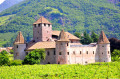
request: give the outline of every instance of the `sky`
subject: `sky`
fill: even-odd
[[[0,0],[0,4],[5,1],[6,0]]]

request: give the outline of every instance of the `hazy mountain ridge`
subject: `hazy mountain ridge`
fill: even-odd
[[[24,36],[27,41],[30,41],[32,37],[32,25],[35,21],[37,19],[41,16],[43,16],[49,20],[53,25],[53,30],[57,30],[64,29],[72,33],[76,32],[80,32],[81,33],[86,30],[88,33],[93,30],[97,33],[100,34],[98,33],[102,30],[104,30],[108,37],[115,37],[120,38],[119,32],[120,28],[120,11],[119,6],[117,6],[108,2],[107,0],[86,0],[88,1],[80,0],[68,0],[64,1],[58,0],[27,0],[23,2],[10,8],[5,11],[0,13],[0,17],[11,15],[6,23],[2,23],[1,27],[0,28],[0,33],[6,33],[10,32],[13,33],[17,33],[18,31],[22,31]],[[14,17],[13,15],[14,13]]]
[[[0,12],[16,4],[24,0],[6,0],[1,4],[0,5]]]

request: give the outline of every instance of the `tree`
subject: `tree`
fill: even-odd
[[[31,51],[25,58],[23,62],[23,64],[31,64],[29,65],[36,64],[40,64],[40,61],[45,59],[46,54],[45,53],[45,49],[36,49],[32,51]]]
[[[120,61],[120,50],[115,49],[111,54],[111,57],[112,61]]]
[[[82,44],[89,44],[93,42],[93,40],[92,40],[90,35],[86,33],[88,32],[85,31],[84,34],[85,35],[81,37],[81,40]]]
[[[97,42],[99,38],[99,37],[93,30],[91,36],[91,37],[93,41],[93,42]]]
[[[79,32],[75,32],[74,35],[79,38],[81,38],[81,36]]]
[[[9,63],[9,59],[8,55],[4,54],[0,54],[0,65],[8,65]]]

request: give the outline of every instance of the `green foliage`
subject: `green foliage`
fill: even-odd
[[[0,54],[7,54],[9,53],[5,50],[4,50],[0,52]]]
[[[12,66],[15,65],[13,66],[22,65],[22,60],[11,60],[9,64],[9,66]]]
[[[15,53],[14,52],[11,48],[10,53],[11,54]]]
[[[120,72],[119,68],[120,70],[120,63],[118,62],[111,62],[109,63],[98,63],[87,65],[74,64],[70,65],[59,65],[55,64],[45,65],[30,65],[14,66],[4,66],[0,67],[0,79],[100,79],[117,78],[119,79]]]
[[[46,56],[45,51],[45,49],[36,49],[32,51],[25,57],[25,58],[23,62],[23,64],[32,64],[30,65],[35,64],[40,64],[40,61],[45,59],[45,54]]]
[[[81,38],[81,34],[79,32],[75,32],[74,35],[79,38]]]
[[[111,57],[112,61],[120,61],[120,50],[115,49],[111,54]]]
[[[88,32],[85,31],[83,37],[82,35],[81,40],[82,44],[89,44],[93,42],[93,41],[90,35],[86,33]]]
[[[22,31],[23,34],[27,42],[30,41],[33,36],[33,32],[32,25],[40,16],[43,16],[49,20],[53,25],[53,30],[56,30],[65,29],[65,30],[70,32],[71,33],[79,32],[81,33],[87,30],[87,34],[88,33],[93,30],[98,34],[103,29],[108,37],[111,37],[120,38],[119,29],[120,31],[120,10],[119,5],[120,4],[116,5],[110,3],[106,0],[66,0],[26,0],[0,13],[0,18],[4,18],[1,23],[0,29],[0,33],[12,33],[16,34],[18,31]],[[7,44],[4,46],[11,46],[13,42],[12,40],[9,40],[14,36],[8,35],[11,38],[8,38]],[[100,27],[103,26],[102,28]],[[4,36],[3,38],[5,38]]]
[[[0,54],[0,66],[3,65],[8,65],[9,63],[9,58],[7,54]]]
[[[93,42],[97,42],[99,38],[99,37],[93,30],[91,36],[91,37],[93,41]]]

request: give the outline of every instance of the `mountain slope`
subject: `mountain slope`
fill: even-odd
[[[1,4],[0,5],[0,12],[16,4],[24,0],[6,0]]]
[[[98,33],[102,30],[104,30],[108,37],[113,37],[120,38],[119,32],[120,28],[120,7],[110,3],[106,0],[66,0],[27,0],[5,11],[0,13],[0,17],[12,15],[11,16],[6,22],[7,23],[2,23],[1,27],[0,28],[0,33],[4,33],[2,34],[9,32],[13,33],[17,33],[18,31],[22,31],[24,36],[28,42],[29,41],[30,41],[32,37],[32,23],[33,23],[41,16],[43,16],[49,20],[53,25],[53,30],[57,30],[64,29],[72,33],[76,32],[80,32],[81,33],[86,30],[88,33],[93,30],[97,33],[100,34]]]

